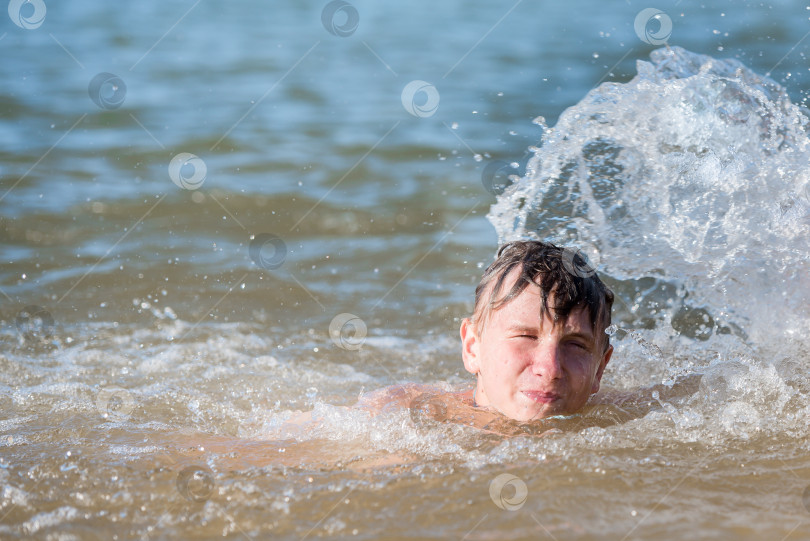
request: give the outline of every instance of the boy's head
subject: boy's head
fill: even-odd
[[[613,294],[590,268],[580,254],[541,241],[517,241],[502,246],[495,260],[486,270],[477,288],[473,317],[462,322],[461,333],[465,368],[477,376],[476,403],[493,407],[508,417],[522,421],[559,414],[573,413],[585,405],[589,396],[598,391],[601,377],[613,350],[605,330],[610,323]]]

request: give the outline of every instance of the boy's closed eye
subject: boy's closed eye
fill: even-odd
[[[590,341],[583,339],[577,338],[573,338],[575,339],[570,339],[565,342],[565,345],[575,350],[590,353],[593,351],[593,345]]]
[[[530,326],[517,324],[519,325],[514,325],[507,329],[508,336],[517,339],[535,339],[539,336],[539,332],[535,329]]]

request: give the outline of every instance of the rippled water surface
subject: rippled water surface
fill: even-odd
[[[0,254],[0,538],[5,539],[778,539],[810,539],[810,353],[810,145],[807,110],[810,10],[793,2],[664,2],[659,5],[585,2],[244,2],[232,4],[192,1],[110,3],[13,0],[0,16]],[[424,395],[416,408],[389,406],[376,416],[352,406],[375,389],[414,382],[457,393],[473,385],[461,362],[458,324],[471,310],[474,287],[501,240],[539,237],[581,249],[617,294],[612,342],[617,347],[603,381],[606,395],[575,416],[529,425],[493,421],[483,431],[445,417],[445,405]],[[312,422],[290,425],[311,410]]]

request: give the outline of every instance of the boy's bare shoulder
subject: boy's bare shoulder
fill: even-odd
[[[413,383],[391,385],[361,394],[353,408],[364,410],[374,415],[403,407],[408,407],[416,397],[428,392],[437,393],[443,392],[437,387]],[[300,412],[293,413],[285,422],[283,426],[286,434],[292,429],[305,426],[314,421],[312,411]],[[332,406],[337,408],[346,406]]]
[[[410,383],[387,386],[361,395],[355,407],[369,410],[375,412],[387,411],[394,408],[404,407],[408,407],[415,398],[425,393],[441,393],[445,391],[437,387],[423,384]]]

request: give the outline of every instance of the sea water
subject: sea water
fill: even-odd
[[[808,325],[810,209],[804,36],[807,11],[776,2],[766,5],[662,6],[673,22],[672,46],[643,43],[632,25],[644,5],[451,3],[389,6],[355,3],[361,21],[352,36],[330,34],[322,19],[325,6],[252,2],[234,8],[179,2],[48,4],[43,26],[24,30],[6,19],[2,31],[2,234],[0,390],[0,539],[305,539],[310,538],[605,539],[806,539],[810,534]],[[458,323],[470,312],[474,286],[501,240],[543,238],[580,249],[616,293],[612,342],[616,349],[602,383],[607,390],[646,398],[586,408],[584,413],[502,436],[392,408],[374,417],[351,407],[363,393],[392,384],[419,382],[450,390],[468,389],[474,380],[461,367]],[[440,96],[437,110],[402,108],[402,89],[414,79],[433,83]],[[316,422],[299,431],[284,424],[309,410]],[[100,73],[106,94],[87,95]]]

